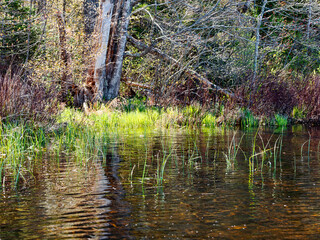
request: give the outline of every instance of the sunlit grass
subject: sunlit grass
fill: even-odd
[[[165,109],[151,108],[144,108],[142,112],[140,108],[130,111],[124,111],[108,108],[108,106],[103,105],[96,109],[92,109],[86,112],[74,109],[66,108],[59,116],[56,123],[50,126],[40,126],[34,123],[2,123],[0,130],[0,177],[1,183],[6,176],[12,176],[16,185],[27,175],[31,175],[32,168],[36,163],[38,159],[42,159],[45,153],[58,159],[62,156],[75,160],[80,164],[84,164],[93,159],[104,159],[109,148],[111,139],[124,136],[133,132],[138,136],[155,131],[163,131],[163,129],[170,131],[171,128],[194,132],[195,128],[199,128],[203,131],[217,127],[216,116],[212,113],[202,110],[200,106],[191,106],[183,108],[171,107]],[[235,142],[234,137],[226,154],[226,159],[230,167],[234,162],[239,151],[241,151],[240,144]],[[181,156],[184,161],[188,162],[188,166],[192,167],[198,159],[197,150],[196,146],[190,150],[194,154]],[[169,159],[163,158],[159,159],[158,179],[158,183],[162,183],[166,164]],[[256,125],[257,121],[253,116],[252,112],[246,112],[243,124],[251,127]],[[284,126],[286,118],[278,116],[279,125]],[[167,153],[163,154],[178,159],[178,156],[173,151],[171,155]],[[256,155],[256,151],[254,146],[251,159],[255,159]],[[262,146],[262,152],[266,152],[270,148],[266,146]],[[147,166],[145,166],[143,180],[146,176],[147,172]]]
[[[287,127],[288,121],[288,117],[286,116],[281,115],[277,114],[275,116],[275,122],[278,127],[283,128]]]

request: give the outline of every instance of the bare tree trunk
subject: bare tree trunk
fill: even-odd
[[[123,4],[122,16],[120,28],[119,33],[119,41],[117,45],[117,52],[115,52],[115,66],[113,71],[113,75],[108,83],[109,84],[106,93],[106,100],[109,100],[118,96],[119,90],[122,71],[123,62],[125,50],[127,39],[127,34],[128,26],[130,21],[131,1],[129,0],[125,0]]]
[[[312,0],[309,0],[308,11],[308,18],[307,33],[307,39],[311,38],[310,37],[310,29],[312,17],[312,10],[311,3],[312,5]]]
[[[131,9],[131,0],[102,0],[100,7],[101,9],[100,18],[101,27],[99,28],[101,36],[99,40],[101,44],[100,51],[95,63],[94,80],[96,84],[96,96],[95,100],[100,101],[113,99],[118,96],[124,56],[127,39],[127,31],[130,19]]]
[[[256,80],[258,68],[259,49],[260,41],[260,30],[264,13],[265,12],[265,8],[268,1],[269,0],[264,0],[262,6],[260,15],[259,15],[257,20],[256,35],[255,49],[254,62],[254,72],[252,80],[252,84],[253,86]]]
[[[96,85],[96,99],[94,99],[100,101],[103,99],[104,95],[104,88],[106,76],[106,62],[107,48],[109,39],[109,35],[111,27],[111,20],[113,8],[113,4],[112,0],[102,0],[100,6],[100,17],[99,21],[100,26],[98,26],[100,31],[100,40],[99,38],[100,45],[100,49],[98,53],[98,55],[96,59],[94,71],[94,81]]]

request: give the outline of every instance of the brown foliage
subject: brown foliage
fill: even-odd
[[[24,82],[16,75],[11,77],[8,74],[3,77],[0,77],[0,116],[2,121],[13,120],[24,120],[43,121],[51,119],[58,111],[57,96],[55,89],[51,87],[46,86],[43,84],[38,84],[31,81]]]
[[[305,79],[299,82],[297,88],[297,96],[299,103],[299,107],[306,110],[305,111],[307,114],[307,118],[320,120],[320,76],[315,76],[308,79]]]
[[[190,77],[186,77],[185,81],[180,81],[171,85],[164,99],[168,104],[183,105],[189,105],[195,102],[199,102],[202,106],[212,102],[212,100],[215,100],[215,96],[219,93],[211,89],[208,85]]]
[[[278,113],[286,115],[290,115],[293,109],[298,103],[296,95],[296,89],[287,81],[283,80],[276,76],[271,76],[265,79],[258,80],[255,88],[253,89],[249,87],[245,86],[240,88],[236,90],[236,97],[241,107],[249,108],[257,115],[261,115],[272,116],[276,113]]]

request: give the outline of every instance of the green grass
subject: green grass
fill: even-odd
[[[255,118],[252,112],[248,109],[243,109],[242,112],[241,126],[244,128],[257,127],[259,125],[259,121]]]
[[[143,108],[137,103],[138,107],[129,106],[126,111],[114,109],[110,109],[106,106],[102,105],[98,108],[85,113],[76,109],[66,108],[59,116],[55,125],[49,126],[41,126],[35,123],[2,123],[0,129],[0,180],[2,183],[3,178],[11,176],[15,185],[19,184],[20,180],[27,181],[27,177],[32,177],[32,167],[36,165],[38,160],[43,158],[46,153],[58,159],[62,156],[68,156],[68,159],[74,159],[80,164],[85,164],[90,160],[105,158],[111,139],[115,137],[123,136],[132,132],[142,135],[151,132],[174,128],[180,129],[183,128],[188,129],[201,128],[205,129],[217,127],[216,116],[212,113],[205,111],[199,106],[190,106],[182,108],[174,107],[170,107],[166,109],[154,108]],[[226,154],[226,158],[230,163],[235,160],[239,150],[241,150],[239,146],[241,142],[237,144],[234,137],[229,146],[229,150]],[[258,122],[249,110],[244,110],[244,116],[242,124],[248,127],[256,126]],[[188,162],[189,166],[193,166],[198,158],[195,147],[192,155],[183,156],[183,161]],[[165,156],[160,162],[158,176],[161,183],[163,179],[164,169],[168,160]],[[279,122],[279,126],[285,126],[287,118],[277,115],[275,119]],[[146,164],[142,178],[145,179],[147,173]],[[172,152],[172,156],[177,157]],[[255,152],[251,153],[254,157]]]
[[[241,150],[240,146],[244,135],[239,139],[238,144],[236,141],[236,132],[233,136],[231,141],[228,147],[227,153],[223,153],[225,157],[227,164],[227,168],[228,170],[235,166],[236,162],[236,158],[238,154],[239,150]]]
[[[287,127],[288,122],[288,118],[289,117],[285,116],[279,114],[276,114],[275,117],[275,122],[278,127],[283,128]]]
[[[306,117],[306,112],[305,108],[303,108],[295,106],[293,109],[292,113],[292,117],[296,119],[305,119]]]
[[[0,180],[2,181],[3,177],[7,176],[7,175],[13,178],[13,182],[17,185],[20,179],[24,179],[25,174],[27,174],[37,159],[41,158],[46,151],[46,147],[48,142],[46,135],[45,129],[41,127],[37,127],[30,124],[6,123],[8,124],[3,124],[0,128]]]

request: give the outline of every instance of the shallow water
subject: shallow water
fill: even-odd
[[[209,130],[200,132],[186,131],[172,131],[129,134],[125,133],[115,136],[110,144],[110,150],[103,160],[96,159],[80,164],[64,158],[59,161],[50,158],[43,161],[41,166],[34,170],[36,180],[27,187],[21,186],[18,190],[2,189],[0,196],[0,239],[153,239],[206,239],[210,238],[233,239],[314,239],[320,237],[320,170],[318,148],[320,130],[297,127],[283,131],[263,130],[257,134],[256,130],[247,131]],[[240,145],[236,159],[227,162],[228,149],[233,148],[233,142]],[[254,167],[250,170],[249,165],[255,137],[256,155]],[[282,145],[274,150],[275,143],[282,140]],[[266,149],[266,157],[262,159],[261,149]],[[281,150],[281,155],[274,157],[276,152]],[[309,132],[312,138],[309,147]]]

